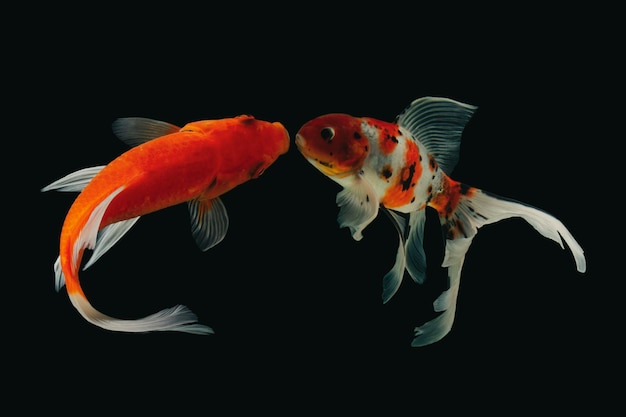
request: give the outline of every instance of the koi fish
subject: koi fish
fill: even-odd
[[[211,334],[214,330],[197,322],[197,316],[185,306],[179,305],[139,319],[129,320],[111,317],[99,311],[91,305],[81,287],[78,272],[85,250],[94,250],[83,269],[90,266],[119,240],[143,215],[186,202],[190,213],[192,235],[201,251],[206,251],[223,240],[229,225],[228,215],[220,196],[241,184],[258,177],[283,154],[289,150],[289,133],[280,122],[269,123],[247,115],[231,118],[191,122],[181,128],[166,122],[136,117],[116,119],[112,124],[113,131],[120,140],[133,147],[106,165],[83,169],[70,174],[44,187],[41,191],[51,190],[80,192],[67,213],[60,235],[60,253],[54,265],[56,291],[65,286],[72,304],[87,321],[104,329],[125,332],[177,331],[198,334]]]
[[[377,216],[380,210],[388,215],[398,232],[399,242],[395,262],[392,268],[383,278],[382,303],[388,302],[400,287],[405,270],[416,283],[423,283],[426,278],[426,257],[423,245],[426,207],[436,210],[445,240],[445,250],[442,267],[447,268],[448,286],[433,302],[434,312],[439,313],[435,318],[416,328],[412,346],[424,346],[438,341],[450,332],[454,319],[462,266],[469,246],[480,227],[511,217],[521,217],[545,237],[555,241],[564,249],[563,239],[572,252],[578,272],[586,272],[586,262],[582,248],[561,221],[544,211],[521,202],[499,196],[454,180],[449,175],[458,161],[462,132],[477,107],[449,99],[436,97],[424,97],[415,100],[390,123],[368,117],[357,117],[339,113],[322,115],[305,123],[296,134],[295,143],[301,154],[319,171],[343,187],[336,197],[339,227],[348,227],[352,236],[357,241],[363,238],[362,232]]]

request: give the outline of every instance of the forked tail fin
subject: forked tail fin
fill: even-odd
[[[466,253],[478,229],[484,225],[514,217],[522,217],[542,235],[556,242],[564,249],[564,241],[572,253],[578,271],[582,273],[586,271],[586,262],[583,250],[562,222],[546,212],[521,202],[502,197],[474,188],[461,185],[458,203],[452,212],[439,209],[439,217],[446,241],[445,257],[442,266],[448,268],[449,288],[440,295],[433,303],[434,311],[442,313],[432,320],[416,328],[412,346],[424,346],[440,340],[451,330],[454,319],[461,272]]]

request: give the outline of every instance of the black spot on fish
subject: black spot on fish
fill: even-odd
[[[480,213],[475,211],[471,206],[470,209],[472,212],[474,216],[474,218],[478,218],[479,217],[485,220],[488,220],[488,217],[485,216]]]
[[[389,179],[392,175],[392,171],[390,167],[389,166],[385,166],[382,171],[381,174],[384,178]]]
[[[369,195],[366,195],[366,201],[369,202],[370,200],[369,199]]]
[[[360,140],[361,138],[361,136],[359,132],[354,132],[354,135],[353,135],[355,139]]]
[[[434,159],[433,155],[430,154],[428,155],[429,159],[429,164],[431,168],[431,170],[433,170],[435,169],[437,164],[436,163],[435,159]]]
[[[333,164],[330,162],[323,161],[319,160],[316,159],[317,162],[321,165],[331,168],[333,167]]]
[[[411,198],[411,202],[412,204],[415,200],[415,196],[413,196],[412,200]]]
[[[398,142],[397,138],[394,136],[387,133],[385,136],[385,140],[389,140],[397,144]]]
[[[366,152],[368,151],[368,147],[367,144],[364,148]]]
[[[405,175],[405,173],[408,169],[408,174],[406,174],[406,178],[400,181],[401,187],[402,185],[402,190],[404,191],[408,190],[411,186],[413,177],[415,173],[415,162],[412,164],[407,168],[407,167],[403,168],[403,178]]]

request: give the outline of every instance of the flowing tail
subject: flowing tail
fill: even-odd
[[[498,196],[473,187],[467,187],[457,182],[459,202],[451,213],[449,203],[444,208],[436,206],[446,241],[445,255],[442,266],[447,267],[449,283],[449,288],[440,295],[433,303],[434,311],[442,314],[415,329],[415,337],[410,345],[416,347],[431,344],[441,339],[451,330],[454,320],[461,272],[466,253],[478,229],[484,225],[496,222],[507,218],[522,217],[542,235],[556,242],[564,249],[564,241],[572,252],[578,272],[584,273],[586,269],[586,262],[583,250],[562,222],[546,212],[521,202]]]
[[[67,236],[62,238],[60,255],[55,265],[56,280],[58,289],[65,283],[70,300],[79,313],[89,322],[102,328],[114,331],[127,332],[177,331],[195,334],[212,334],[213,330],[209,327],[197,323],[197,316],[185,306],[179,305],[139,319],[119,319],[105,315],[92,306],[86,297],[80,285],[78,273],[82,258],[85,249],[94,249],[97,243],[98,230],[103,216],[111,201],[122,191],[124,187],[120,187],[97,205],[80,231],[76,236]]]

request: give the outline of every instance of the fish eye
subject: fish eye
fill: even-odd
[[[333,129],[329,127],[324,127],[320,132],[320,134],[323,140],[329,142],[332,140],[335,134],[334,129]]]

